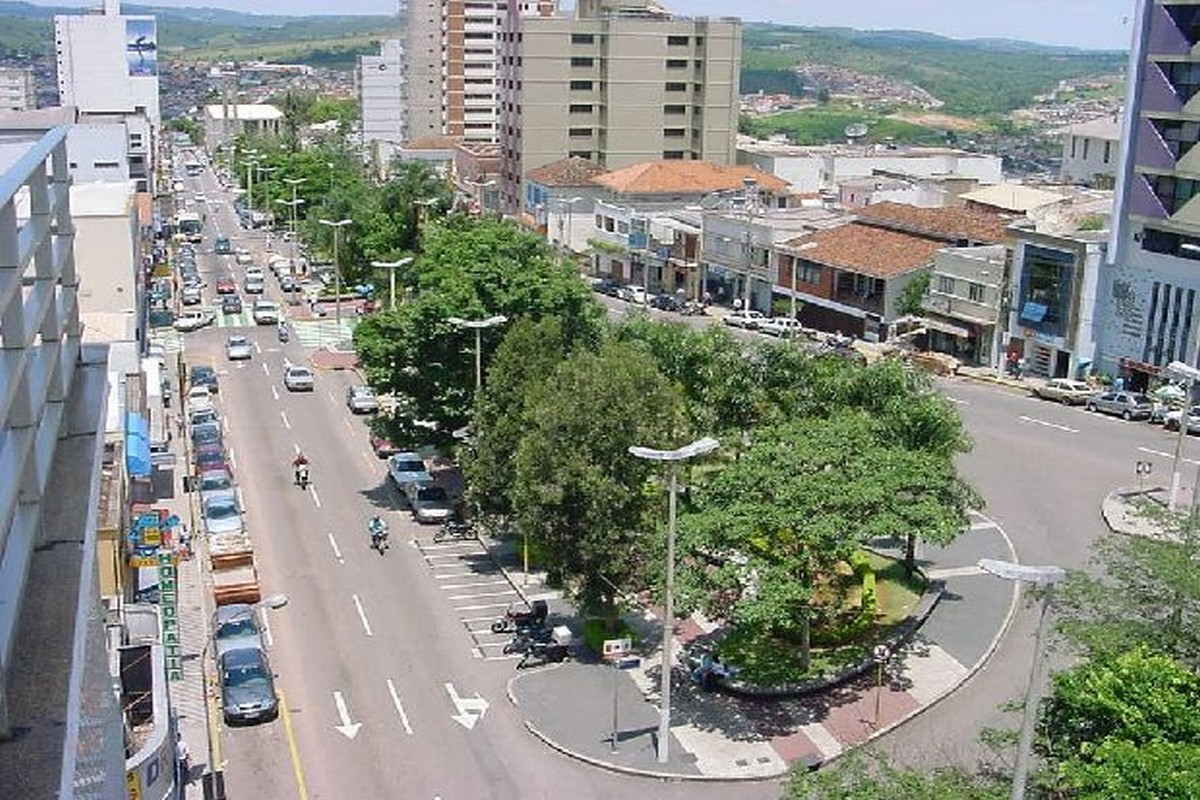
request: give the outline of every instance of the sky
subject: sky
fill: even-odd
[[[1136,0],[937,0],[659,0],[675,13],[697,16],[736,15],[747,21],[765,21],[807,26],[918,30],[959,38],[1004,38],[1093,49],[1128,50],[1131,31],[1129,19],[1133,14]],[[299,15],[335,13],[344,14],[390,14],[397,8],[397,0],[269,0],[141,0],[147,5],[227,8],[250,13]],[[97,6],[101,0],[82,4],[76,0],[32,0],[36,5]]]

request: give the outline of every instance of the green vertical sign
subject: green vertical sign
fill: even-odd
[[[164,646],[167,676],[170,682],[183,680],[182,651],[178,621],[177,569],[172,552],[160,550],[158,555],[159,567],[159,601],[161,625],[161,638]]]

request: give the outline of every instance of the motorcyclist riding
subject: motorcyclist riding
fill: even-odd
[[[370,534],[372,547],[380,548],[381,549],[387,545],[388,531],[387,523],[377,514],[371,518],[368,524],[368,529]]]
[[[293,460],[292,464],[294,471],[294,478],[297,485],[303,486],[307,484],[309,475],[309,461],[303,452],[299,452]]]

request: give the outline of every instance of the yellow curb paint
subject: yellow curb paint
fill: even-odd
[[[283,690],[278,689],[280,707],[294,775],[296,780],[298,795],[301,800],[308,800],[308,793],[291,719],[290,712]]]

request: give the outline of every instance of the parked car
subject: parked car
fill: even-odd
[[[665,311],[669,311],[676,312],[681,310],[684,304],[684,301],[679,295],[663,293],[654,295],[650,298],[649,305],[653,308]]]
[[[359,414],[376,413],[379,409],[379,402],[370,387],[363,385],[356,385],[348,388],[346,394],[347,406],[352,413]]]
[[[373,434],[370,438],[370,445],[376,457],[381,459],[386,458],[401,452],[400,448],[387,439]]]
[[[453,504],[444,487],[428,482],[417,482],[408,484],[407,489],[409,507],[415,520],[422,524],[433,524],[445,522],[453,513]]]
[[[1183,409],[1175,409],[1165,413],[1163,420],[1164,427],[1168,430],[1175,431],[1179,431],[1180,421],[1183,415]],[[1187,430],[1189,434],[1200,432],[1200,405],[1193,405],[1189,411],[1187,421]]]
[[[1039,398],[1059,402],[1066,405],[1084,405],[1092,395],[1097,394],[1096,390],[1084,381],[1057,378],[1039,386],[1035,385],[1031,390],[1032,395]]]
[[[644,287],[633,285],[625,285],[618,288],[618,299],[637,304],[646,304],[648,298]]]
[[[181,332],[191,332],[199,330],[211,324],[215,321],[215,317],[211,312],[205,311],[187,311],[177,317],[173,325],[175,329]]]
[[[209,401],[208,405],[191,408],[189,411],[189,422],[192,426],[211,422],[215,422],[219,421],[219,417],[215,408],[214,408]]]
[[[228,494],[212,495],[203,502],[201,508],[204,528],[206,533],[210,535],[229,533],[239,533],[243,531],[242,515],[237,503],[236,495]]]
[[[253,305],[252,316],[257,325],[276,325],[279,321],[280,317],[278,304],[271,301],[261,300],[256,300]]]
[[[219,381],[215,369],[209,365],[198,365],[191,368],[189,374],[189,385],[194,386],[200,385],[209,387],[210,394],[219,394]]]
[[[226,345],[227,358],[232,361],[237,360],[248,360],[252,358],[252,347],[247,337],[240,335],[229,336]]]
[[[228,295],[237,293],[237,287],[234,278],[230,276],[223,276],[216,281],[215,290],[218,295]]]
[[[432,483],[433,477],[427,470],[424,460],[418,453],[407,451],[395,454],[388,459],[388,475],[404,501],[408,502],[407,488],[410,484],[419,483]]]
[[[1125,391],[1119,392],[1109,392],[1090,397],[1086,403],[1086,410],[1119,416],[1126,420],[1139,419],[1148,419],[1152,411],[1152,405],[1150,399],[1144,394]]]
[[[799,320],[791,317],[775,317],[761,321],[758,325],[758,330],[765,334],[783,338],[788,338],[803,335],[803,327]]]
[[[191,439],[193,446],[200,446],[210,444],[222,444],[223,436],[220,424],[214,421],[191,426]]]
[[[243,303],[239,295],[235,294],[227,294],[222,297],[221,304],[222,313],[227,315],[240,314],[243,310]]]
[[[225,237],[219,237],[215,239],[214,248],[214,252],[219,255],[232,254],[232,247],[229,238]]]
[[[296,365],[291,365],[286,368],[284,375],[284,383],[286,388],[290,391],[296,392],[301,391],[313,391],[315,388],[315,380],[312,371],[307,367]]]
[[[274,719],[278,713],[278,703],[273,681],[273,674],[265,653],[261,648],[245,647],[227,650],[218,661],[222,699],[223,714],[226,724],[247,723]]]
[[[621,286],[619,281],[609,278],[604,278],[597,281],[593,284],[593,290],[601,294],[613,297],[618,297]]]
[[[202,504],[210,498],[224,495],[233,496],[235,492],[232,476],[227,469],[213,469],[200,472],[197,479],[196,488],[199,493]]]
[[[210,410],[213,408],[212,395],[208,387],[203,385],[190,387],[185,400],[185,406],[190,416],[194,415],[198,410]]]
[[[194,464],[197,472],[202,472],[220,469],[228,469],[225,452],[223,446],[219,444],[207,444],[194,448],[193,453]]]
[[[728,326],[739,327],[746,329],[753,330],[757,329],[765,319],[764,315],[760,312],[755,310],[735,310],[723,318],[724,324]]]
[[[193,284],[183,286],[180,293],[180,301],[184,306],[193,305],[197,305],[201,303],[203,299],[201,286]]]
[[[218,659],[229,651],[242,648],[263,649],[262,636],[255,607],[244,603],[236,603],[217,607],[213,635],[215,649]]]

